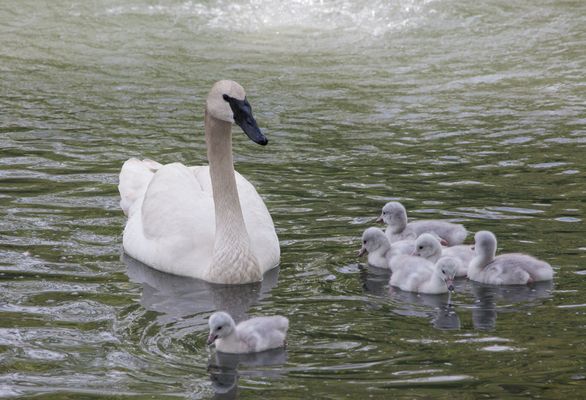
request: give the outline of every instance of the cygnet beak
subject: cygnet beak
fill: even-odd
[[[362,247],[361,247],[357,254],[358,257],[362,257],[366,252],[366,248],[364,246]]]
[[[448,278],[447,280],[446,278],[446,284],[448,288],[449,291],[451,292],[455,291],[454,285],[453,284],[453,280],[452,278]]]
[[[376,220],[376,222],[381,223],[383,222],[383,217],[381,214]]]
[[[213,335],[213,333],[210,333],[207,340],[207,345],[212,345],[210,344],[214,343],[218,336],[217,335]]]
[[[449,243],[448,242],[446,239],[440,238],[440,244],[443,246],[448,246]]]

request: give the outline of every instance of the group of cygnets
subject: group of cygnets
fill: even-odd
[[[509,253],[496,256],[497,240],[494,234],[488,231],[479,231],[474,235],[475,245],[462,245],[468,233],[463,225],[440,220],[423,220],[408,222],[406,209],[401,203],[393,201],[386,204],[382,209],[382,213],[376,222],[384,222],[388,227],[384,230],[374,227],[367,228],[362,234],[362,247],[357,255],[361,256],[368,253],[368,265],[391,270],[390,285],[405,291],[430,294],[440,294],[453,290],[453,280],[461,276],[481,283],[499,285],[525,285],[533,282],[552,280],[554,273],[552,267],[547,263],[525,254]]]

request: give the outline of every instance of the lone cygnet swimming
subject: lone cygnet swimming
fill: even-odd
[[[463,277],[467,276],[468,265],[475,255],[473,248],[473,246],[465,245],[458,245],[450,247],[442,247],[439,241],[435,235],[427,233],[424,233],[415,240],[415,250],[414,255],[425,258],[434,263],[441,257],[452,257],[458,259],[460,262],[456,273],[456,277]]]
[[[497,245],[497,240],[494,234],[488,231],[478,231],[475,236],[475,249],[476,255],[468,267],[468,277],[472,280],[483,283],[499,285],[525,285],[534,282],[552,280],[554,272],[551,266],[546,262],[537,259],[528,255],[517,253],[513,253],[503,254],[495,257]]]
[[[407,213],[405,208],[400,202],[388,202],[382,209],[382,213],[376,222],[384,222],[387,226],[385,233],[391,243],[401,240],[410,239],[414,240],[420,235],[427,232],[436,234],[440,239],[441,244],[451,246],[463,243],[467,235],[466,228],[462,225],[440,220],[421,220],[408,223]]]
[[[363,232],[362,239],[362,245],[358,253],[359,257],[365,255],[363,254],[368,253],[368,264],[375,267],[389,269],[390,267],[389,263],[393,257],[402,254],[411,254],[414,250],[414,241],[402,241],[396,242],[391,245],[384,233],[381,229],[374,227],[370,227]]]
[[[217,351],[228,353],[238,353],[238,354],[259,352],[286,346],[286,336],[289,324],[288,318],[281,316],[255,317],[241,322],[237,325],[229,314],[225,312],[217,312],[212,314],[209,320],[209,326],[210,330],[207,342],[208,345],[215,344]]]

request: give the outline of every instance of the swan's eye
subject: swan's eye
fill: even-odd
[[[364,239],[363,244],[366,244],[368,242],[365,240]]]
[[[421,250],[422,248],[423,250],[423,246],[422,246],[417,247]]]
[[[222,326],[220,326],[216,329],[219,330],[223,329],[222,328]]]
[[[444,274],[445,274],[445,270],[442,269],[441,273],[442,272]]]

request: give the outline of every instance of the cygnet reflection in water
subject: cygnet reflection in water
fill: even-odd
[[[232,354],[228,353],[214,352],[208,363],[208,370],[215,394],[215,398],[222,399],[231,399],[238,398],[238,381],[240,376],[271,378],[271,377],[278,378],[283,374],[283,370],[280,368],[271,369],[267,368],[258,369],[254,367],[262,367],[284,365],[287,361],[287,351],[283,348],[278,348],[257,353],[241,354]]]
[[[248,311],[252,305],[262,298],[266,297],[272,289],[277,285],[279,268],[274,268],[265,274],[262,282],[238,285],[219,285],[196,279],[164,273],[156,270],[124,254],[122,261],[126,264],[130,280],[143,286],[141,303],[146,309],[164,314],[159,318],[164,322],[175,320],[187,316],[194,315],[198,316],[203,313],[208,313],[220,310],[230,313],[237,322],[245,319]]]
[[[382,297],[390,297],[395,305],[393,312],[399,315],[424,318],[428,318],[435,328],[443,330],[455,330],[460,329],[461,323],[458,315],[455,311],[455,307],[449,304],[449,294],[432,295],[401,291],[402,290],[389,286],[390,271],[379,268],[362,268],[360,274],[361,281],[365,292],[374,295]],[[456,292],[462,285],[464,281],[455,281]]]
[[[521,285],[509,286],[499,286],[486,284],[470,281],[471,289],[475,299],[475,303],[472,309],[472,314],[473,324],[476,329],[483,330],[492,330],[496,327],[497,313],[503,313],[518,312],[521,306],[536,306],[552,296],[553,285],[553,281],[548,281],[536,282],[528,286]],[[503,305],[497,307],[497,302],[503,302]]]

